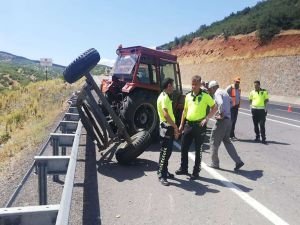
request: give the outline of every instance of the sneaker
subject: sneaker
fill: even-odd
[[[242,162],[238,163],[237,163],[235,168],[234,169],[235,171],[239,170],[243,165],[244,167],[244,163]]]
[[[200,178],[199,173],[192,173],[190,177],[190,180],[198,180],[196,179]]]
[[[211,168],[218,169],[220,169],[220,167],[212,164],[207,165]]]
[[[169,186],[169,183],[166,178],[160,178],[159,180],[162,185],[165,186]]]
[[[238,139],[238,138],[234,136],[230,138],[232,142],[233,141],[237,141]]]
[[[180,168],[174,172],[176,173],[174,174],[179,175],[188,175],[188,171],[187,170],[183,170]]]

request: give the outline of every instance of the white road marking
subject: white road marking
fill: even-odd
[[[295,122],[300,122],[300,120],[297,120],[288,118],[275,115],[271,114],[268,113],[268,117],[269,116],[280,118],[286,120],[294,121]],[[250,112],[250,110],[249,109],[241,108],[239,109],[244,110]]]
[[[274,224],[279,225],[287,225],[289,224],[274,213],[259,202],[243,191],[219,173],[216,170],[209,167],[203,162],[202,163],[202,168],[207,171],[210,175],[219,180],[227,187],[239,197],[243,200],[254,209],[262,215],[267,219]],[[181,145],[176,142],[174,142],[174,146],[179,149],[181,149]],[[193,160],[195,160],[195,156],[194,154],[189,152],[189,157]]]
[[[149,193],[148,198],[146,202],[147,202],[147,204],[145,208],[147,213],[149,213],[152,209],[152,193]]]
[[[288,111],[286,110],[280,109],[276,109],[274,110],[283,111]],[[291,111],[293,112],[288,112],[291,113],[300,114],[299,112],[295,112]]]
[[[170,211],[173,212],[174,212],[175,207],[174,200],[173,196],[170,194],[168,194],[170,205]]]
[[[266,120],[282,124],[295,127],[300,128],[300,126],[299,125],[295,125],[293,124],[280,121],[271,119],[270,118],[266,118]],[[238,112],[245,115],[252,116],[251,114],[243,112]]]

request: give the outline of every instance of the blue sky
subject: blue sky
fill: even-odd
[[[111,64],[116,57],[115,52],[118,45],[129,46],[140,45],[148,47],[155,47],[173,40],[178,37],[196,30],[203,24],[208,25],[223,18],[231,13],[243,9],[248,6],[254,6],[259,0],[211,0],[207,1],[193,0],[186,1],[172,0],[153,0],[149,1],[127,0],[56,0],[12,0],[6,1],[2,0],[0,10],[0,19],[1,23],[0,34],[0,51],[5,51],[32,59],[51,58],[55,64],[67,65],[80,54],[91,47],[96,48],[101,56],[100,64]]]

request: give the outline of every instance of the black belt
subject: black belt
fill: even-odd
[[[190,126],[200,125],[200,123],[203,119],[202,120],[192,121],[186,120],[186,123]]]
[[[192,121],[186,120],[187,122],[192,124],[196,123],[200,123],[204,118],[200,120]]]

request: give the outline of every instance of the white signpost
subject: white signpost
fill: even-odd
[[[50,67],[52,66],[52,59],[50,58],[41,58],[40,61],[40,65],[43,67],[45,67],[46,77],[46,82],[47,80],[48,67]]]

